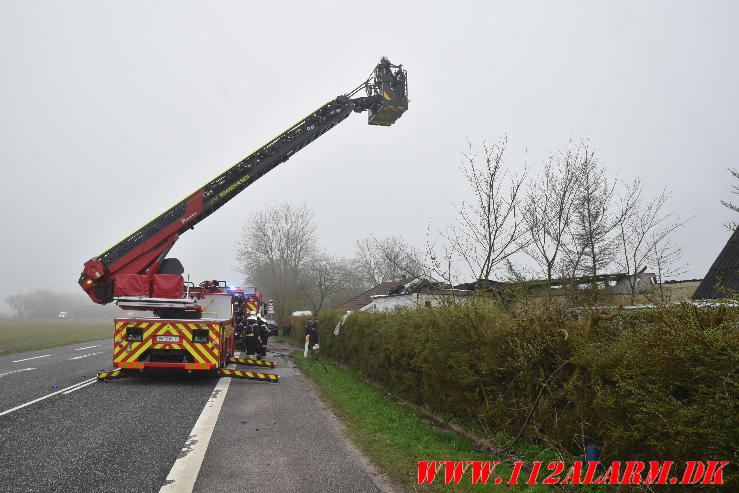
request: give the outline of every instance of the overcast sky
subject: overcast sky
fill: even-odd
[[[219,278],[237,282],[234,253],[241,226],[254,210],[287,201],[313,209],[321,242],[333,254],[351,256],[358,237],[399,235],[422,247],[428,226],[440,229],[453,222],[457,205],[467,194],[458,165],[467,140],[496,139],[507,132],[510,143],[509,163],[537,170],[546,154],[566,146],[570,137],[588,139],[612,175],[628,180],[640,176],[651,195],[665,188],[673,192],[672,205],[682,218],[695,217],[675,238],[689,264],[684,278],[702,278],[729,236],[722,224],[732,216],[718,201],[730,198],[730,167],[739,167],[739,35],[737,2],[348,2],[0,1],[0,144],[2,231],[0,246],[0,297],[37,288],[73,292],[84,261],[102,252],[317,107],[363,82],[383,54],[408,69],[410,109],[392,128],[367,126],[365,114],[353,116],[260,180],[179,240],[170,255],[181,259],[192,280]]]

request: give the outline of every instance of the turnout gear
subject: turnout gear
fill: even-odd
[[[271,332],[266,322],[263,318],[262,321],[259,325],[259,329],[258,338],[259,342],[258,349],[258,355],[257,359],[264,359],[266,356],[266,350],[269,337]]]
[[[308,340],[308,347],[311,351],[315,345],[318,344],[318,328],[316,322],[313,320],[309,320],[305,325],[305,333]]]
[[[255,315],[250,315],[247,319],[245,327],[244,342],[244,347],[243,349],[246,354],[246,359],[255,359],[258,352],[259,344],[258,336],[259,334],[259,327]]]

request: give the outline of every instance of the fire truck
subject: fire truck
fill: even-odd
[[[394,65],[384,56],[366,80],[353,90],[326,103],[200,188],[107,250],[85,262],[78,282],[93,302],[101,304],[114,302],[125,311],[147,313],[143,316],[115,318],[114,325],[113,371],[98,374],[99,380],[120,377],[131,371],[142,371],[149,368],[170,368],[191,371],[205,371],[220,375],[274,382],[278,380],[276,375],[226,369],[228,363],[273,366],[272,362],[259,362],[234,358],[234,326],[245,301],[244,294],[238,295],[222,281],[208,280],[197,284],[186,282],[182,276],[184,269],[180,260],[166,256],[179,237],[219,209],[250,185],[354,113],[367,111],[369,125],[389,127],[408,109],[407,73],[401,65]],[[255,290],[248,299],[259,310],[263,305]]]

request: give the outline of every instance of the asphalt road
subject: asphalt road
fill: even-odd
[[[220,379],[181,374],[139,376],[102,383],[91,381],[99,369],[110,369],[112,342],[106,340],[0,357],[0,490],[4,492],[85,492],[160,491],[177,459],[187,455],[190,433],[209,402]],[[359,453],[344,439],[336,419],[320,402],[313,388],[287,357],[289,347],[273,342],[268,358],[278,362],[279,385],[236,379],[229,382],[201,464],[188,465],[191,471],[198,466],[194,492],[233,492],[256,488],[279,492],[331,491],[376,492],[387,488]]]

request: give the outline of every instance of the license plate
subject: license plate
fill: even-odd
[[[180,339],[179,336],[157,336],[156,338],[157,342],[179,342]]]

